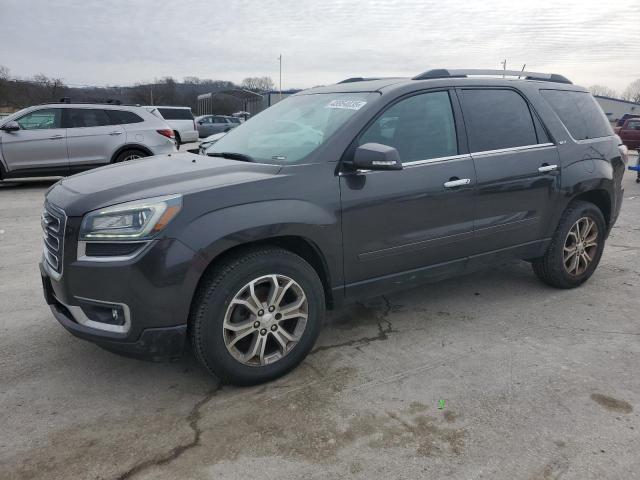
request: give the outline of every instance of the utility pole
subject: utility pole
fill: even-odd
[[[278,58],[279,62],[279,100],[283,99],[282,98],[282,54],[280,54]]]
[[[504,72],[505,71],[506,71],[507,60],[505,58],[503,62],[499,62],[502,64]],[[506,75],[503,75],[503,79],[505,76]]]

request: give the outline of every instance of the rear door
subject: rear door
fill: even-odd
[[[66,108],[64,112],[64,122],[67,127],[67,138],[69,157],[69,165],[71,170],[81,170],[89,166],[109,163],[115,151],[125,143],[126,135],[121,125],[113,125],[110,118],[104,110],[96,108]]]
[[[213,118],[212,133],[219,133],[224,132],[231,128],[225,117],[219,116],[214,116]]]
[[[9,172],[25,170],[41,170],[45,173],[58,173],[62,175],[67,175],[68,160],[66,136],[66,130],[62,124],[62,112],[60,108],[43,108],[28,113],[16,120],[22,129],[12,132],[2,132],[1,143],[2,152]]]
[[[473,158],[477,177],[477,197],[474,203],[475,215],[475,243],[473,249],[474,254],[497,251],[508,247],[534,245],[545,235],[548,220],[553,212],[559,189],[560,162],[556,146],[551,142],[537,115],[519,91],[503,88],[459,88],[458,92],[461,101],[471,154]]]
[[[459,141],[456,131],[464,132],[458,108],[447,90],[418,93],[401,99],[383,111],[355,141],[356,145],[373,142],[392,146],[399,151],[403,165],[403,171],[374,171],[344,174],[340,178],[344,259],[344,266],[348,295],[372,294],[376,287],[387,288],[390,283],[407,284],[441,273],[451,274],[462,270],[472,242],[473,228],[473,196],[475,177],[473,162],[466,150],[465,141]]]

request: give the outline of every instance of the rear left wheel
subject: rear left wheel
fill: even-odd
[[[544,256],[536,259],[532,263],[535,274],[543,281],[552,286],[560,288],[575,288],[589,279],[597,267],[603,252],[606,232],[606,223],[603,215],[599,208],[594,204],[582,201],[576,201],[570,205],[564,213],[548,248]]]
[[[114,159],[114,163],[117,163],[129,161],[141,158],[148,156],[145,152],[135,149],[129,149],[122,152]]]
[[[191,337],[196,355],[205,368],[225,382],[241,385],[249,385],[264,382],[280,376],[292,369],[304,359],[315,343],[325,312],[324,290],[315,270],[300,257],[288,251],[276,248],[262,248],[229,258],[211,272],[202,282],[192,309],[191,322]]]

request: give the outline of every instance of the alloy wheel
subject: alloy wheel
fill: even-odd
[[[598,238],[599,234],[598,227],[595,221],[588,217],[582,217],[575,222],[571,228],[565,240],[563,252],[563,261],[566,271],[573,276],[580,276],[585,272],[593,261],[596,255],[598,247]]]
[[[127,156],[123,159],[124,162],[137,159],[142,158],[142,156],[138,154],[131,154]]]
[[[306,295],[300,285],[289,277],[278,274],[271,274],[254,279],[241,288],[232,299],[225,314],[223,325],[224,342],[230,354],[238,361],[249,366],[264,366],[280,360],[290,352],[300,340],[305,330],[308,317],[308,303]]]

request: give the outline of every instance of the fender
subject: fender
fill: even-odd
[[[552,236],[559,222],[562,215],[570,203],[577,198],[592,192],[605,197],[609,203],[609,212],[602,211],[609,224],[611,220],[610,215],[614,210],[614,204],[615,194],[614,167],[605,159],[589,158],[563,166],[562,172],[561,203],[561,208],[555,208],[546,236]],[[600,209],[604,207],[599,204]]]
[[[223,253],[234,247],[281,237],[299,237],[316,247],[325,264],[333,287],[343,285],[342,260],[342,240],[338,212],[328,211],[307,201],[292,199],[278,199],[243,204],[224,208],[209,212],[196,218],[188,224],[181,227],[181,240],[199,254],[201,262],[199,267],[203,272],[210,263]]]

